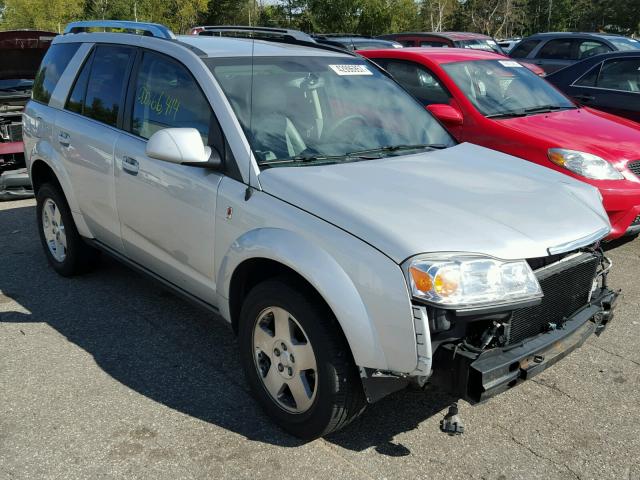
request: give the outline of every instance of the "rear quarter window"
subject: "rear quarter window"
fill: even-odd
[[[52,45],[43,59],[34,81],[33,90],[33,99],[42,103],[48,104],[52,94],[65,69],[81,44],[77,43],[61,43]]]

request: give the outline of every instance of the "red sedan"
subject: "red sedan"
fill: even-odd
[[[420,48],[407,48],[395,50],[370,50],[358,52],[379,64],[428,108],[460,142],[471,142],[534,162],[582,180],[598,188],[612,225],[611,239],[640,233],[640,124],[575,104],[547,82],[517,62],[494,53],[464,49]]]

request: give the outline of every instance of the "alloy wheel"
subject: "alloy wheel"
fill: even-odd
[[[59,262],[64,262],[67,252],[67,242],[65,228],[59,208],[51,198],[47,198],[44,203],[42,210],[42,225],[45,238],[49,251],[55,260]]]
[[[306,412],[312,405],[316,397],[317,389],[317,364],[315,355],[311,344],[306,333],[296,319],[285,309],[278,307],[270,307],[263,310],[258,316],[254,326],[253,337],[254,363],[264,387],[271,397],[281,408],[290,413],[300,414]]]

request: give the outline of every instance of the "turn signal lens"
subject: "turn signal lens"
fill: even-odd
[[[423,271],[416,267],[410,267],[409,271],[410,271],[415,287],[420,291],[427,292],[433,289],[433,283],[431,278],[429,274]]]

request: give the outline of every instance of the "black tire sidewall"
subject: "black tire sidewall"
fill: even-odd
[[[327,322],[334,321],[331,315],[326,319],[327,312],[309,299],[283,282],[274,280],[259,285],[250,292],[243,305],[240,317],[239,336],[241,359],[248,383],[263,408],[286,431],[300,438],[311,439],[321,436],[325,433],[333,417],[336,397],[341,379],[334,366],[332,354],[337,349],[329,343],[333,340],[344,344],[345,349],[341,349],[342,355],[351,355],[346,346],[331,330],[327,331]],[[300,324],[306,333],[314,351],[317,367],[317,386],[316,397],[310,409],[303,413],[298,414],[290,413],[278,406],[267,391],[256,369],[253,348],[253,329],[260,313],[268,307],[280,307],[288,311]]]
[[[64,196],[56,187],[50,184],[45,184],[40,187],[36,196],[37,202],[37,211],[38,231],[44,251],[48,261],[55,271],[64,276],[69,276],[75,273],[83,245],[75,225],[71,212]],[[59,210],[64,225],[67,244],[67,250],[65,259],[61,262],[55,259],[51,253],[47,244],[43,229],[42,218],[42,212],[44,204],[47,199],[51,199],[56,205]]]

